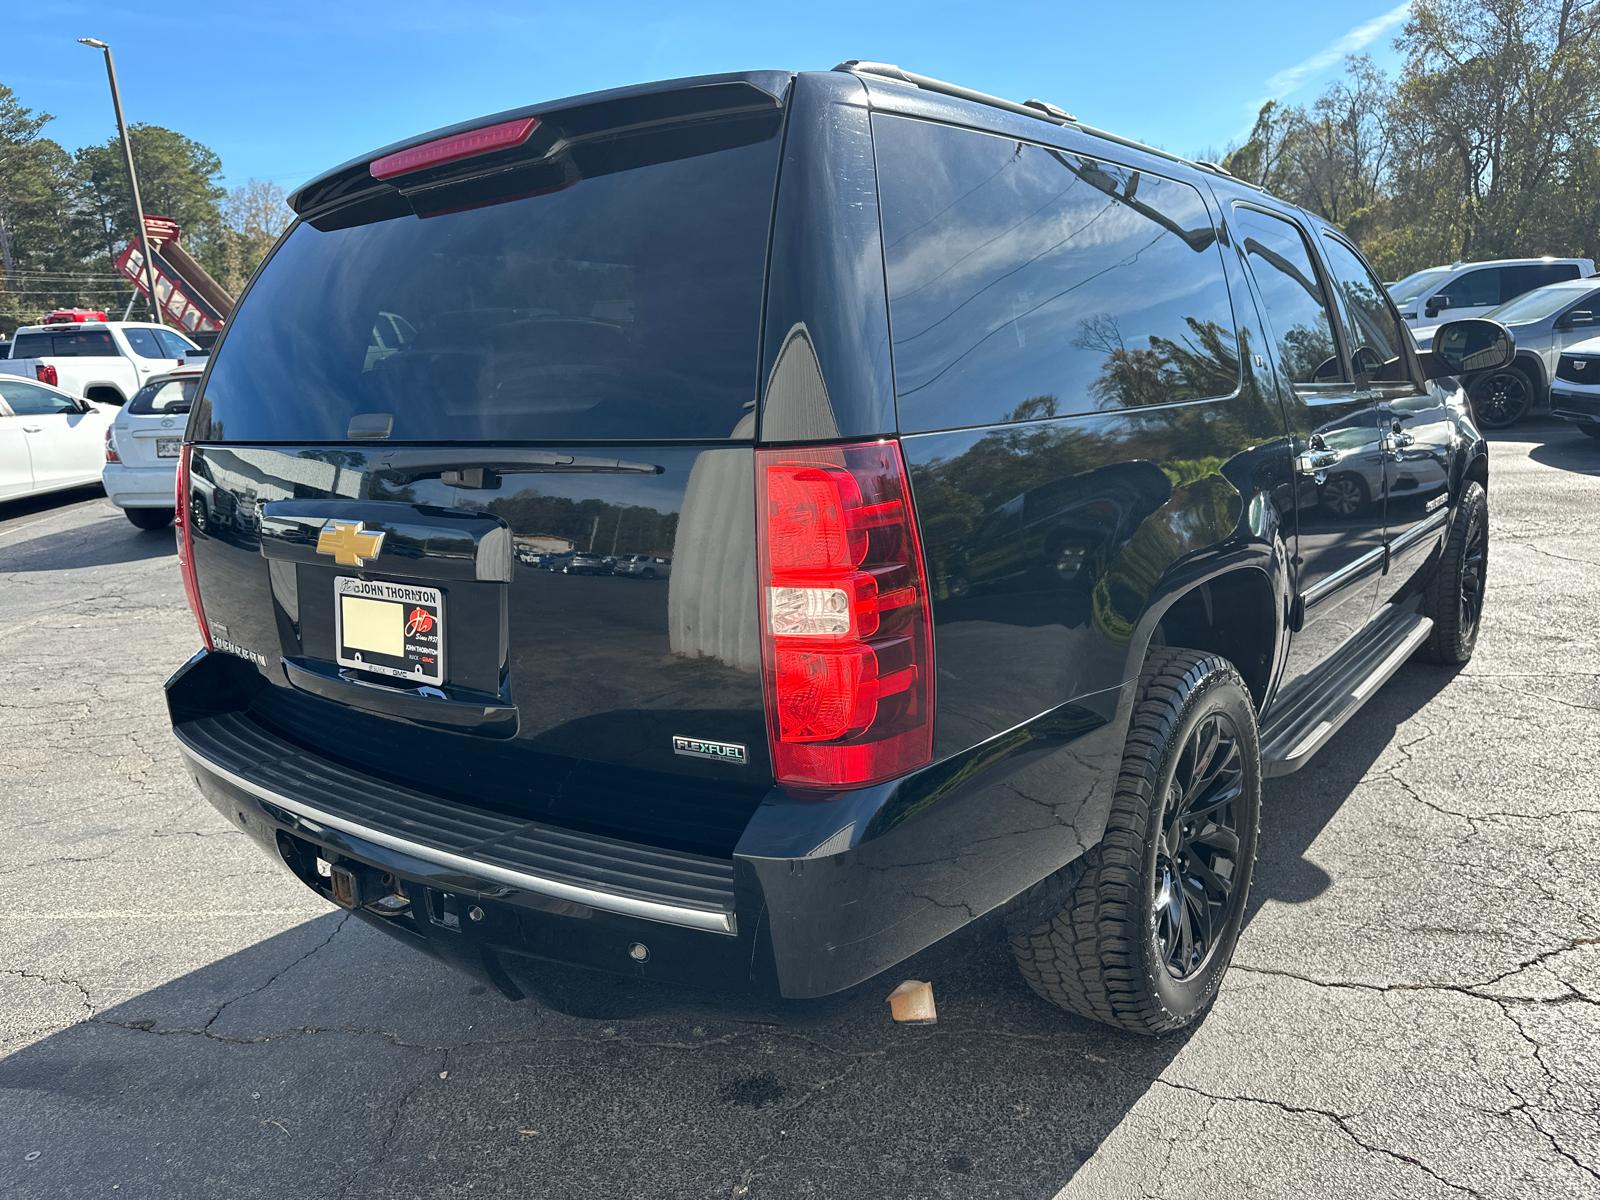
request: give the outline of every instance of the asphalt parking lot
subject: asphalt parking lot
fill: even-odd
[[[171,551],[171,533],[140,533],[92,491],[0,508],[0,1120],[0,1194],[9,1197],[802,1197],[1600,1197],[1600,814],[1595,765],[1600,753],[1600,444],[1553,422],[1517,427],[1493,445],[1490,596],[1477,658],[1460,673],[1409,663],[1303,773],[1268,783],[1257,882],[1237,960],[1211,1016],[1189,1035],[1154,1041],[1112,1031],[1051,1009],[1023,985],[993,927],[981,923],[888,977],[824,1002],[773,1006],[577,977],[558,994],[513,1005],[370,931],[305,891],[198,797],[168,732],[159,684],[198,644]],[[941,1020],[935,1027],[895,1027],[883,998],[905,976],[934,980]]]

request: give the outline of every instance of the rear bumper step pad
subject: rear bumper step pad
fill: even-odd
[[[297,816],[405,854],[502,885],[611,912],[709,932],[735,934],[733,861],[643,845],[519,819],[388,783],[338,765],[283,740],[239,713],[184,722],[174,728],[183,752],[195,767]]]

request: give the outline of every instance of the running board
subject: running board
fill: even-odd
[[[1300,681],[1274,702],[1261,731],[1263,768],[1267,777],[1287,775],[1301,768],[1415,652],[1432,631],[1432,620],[1415,612],[1398,613],[1363,632],[1313,675]]]

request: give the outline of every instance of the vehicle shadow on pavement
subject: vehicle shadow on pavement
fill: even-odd
[[[514,1004],[335,910],[139,994],[101,1007],[93,980],[50,979],[72,1024],[0,1060],[0,1124],[16,1153],[0,1156],[0,1194],[19,1199],[96,1193],[133,1197],[436,1196],[470,1187],[475,1196],[798,1197],[802,1195],[1049,1198],[1065,1185],[1183,1051],[1192,1033],[1156,1040],[1120,1032],[1062,1013],[1034,995],[1015,971],[996,915],[979,920],[882,977],[822,1001],[774,1002],[650,985],[553,966],[537,997]],[[1252,913],[1268,900],[1303,904],[1331,885],[1305,853],[1406,721],[1454,678],[1454,671],[1417,664],[1406,666],[1319,755],[1315,772],[1268,783]],[[895,1026],[883,999],[904,978],[933,980],[940,1017],[933,1027]]]
[[[1537,431],[1544,439],[1529,451],[1528,458],[1542,465],[1562,470],[1592,475],[1600,475],[1600,441],[1570,426],[1564,425],[1559,429]]]
[[[1325,892],[1333,880],[1305,854],[1392,742],[1399,726],[1416,715],[1455,679],[1458,670],[1412,660],[1387,682],[1316,756],[1308,770],[1264,782],[1261,832],[1256,868],[1245,918],[1247,924],[1268,900],[1294,905],[1309,902]]]
[[[98,521],[79,529],[0,544],[0,573],[19,573],[68,570],[125,564],[166,557],[174,557],[177,549],[172,527],[156,530],[139,530],[126,521]]]
[[[0,523],[81,503],[106,496],[101,484],[91,484],[71,489],[39,495],[32,495],[0,502]]]
[[[1148,1089],[1188,1040],[1138,1038],[1065,1015],[1033,995],[1017,975],[994,921],[979,922],[884,978],[822,1002],[761,1004],[682,989],[621,987],[612,978],[561,971],[562,1008],[606,1012],[604,1020],[569,1016],[535,999],[515,1004],[337,913],[328,913],[94,1014],[0,1061],[0,1122],[15,1153],[0,1156],[0,1193],[16,1199],[70,1195],[438,1196],[469,1186],[479,1196],[1054,1196]],[[941,1020],[933,1027],[895,1026],[883,998],[902,977],[934,980]],[[94,985],[56,980],[64,1003],[94,1005]]]

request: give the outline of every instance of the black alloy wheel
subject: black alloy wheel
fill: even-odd
[[[1502,429],[1512,426],[1525,415],[1532,401],[1533,388],[1526,374],[1512,366],[1490,373],[1472,386],[1470,393],[1474,418],[1481,427],[1488,429]]]
[[[1370,502],[1370,493],[1364,480],[1358,475],[1347,472],[1331,477],[1320,488],[1320,498],[1323,504],[1333,515],[1343,518],[1353,516]]]
[[[1168,786],[1154,873],[1153,925],[1157,944],[1169,975],[1178,980],[1190,978],[1205,967],[1231,917],[1236,898],[1235,880],[1239,875],[1239,816],[1233,807],[1241,801],[1245,787],[1240,735],[1226,712],[1218,711],[1204,719],[1191,732]]]
[[[1152,649],[1143,670],[1104,838],[1096,847],[1019,897],[1007,918],[1007,933],[1020,970],[1033,991],[1065,1010],[1145,1035],[1172,1032],[1198,1021],[1213,1002],[1242,928],[1257,846],[1262,773],[1253,699],[1234,666],[1217,655],[1188,649]]]
[[[190,504],[191,526],[192,532],[205,533],[207,529],[208,519],[207,507],[200,497],[193,497]]]
[[[1484,608],[1489,542],[1489,519],[1486,493],[1480,483],[1470,479],[1463,488],[1436,572],[1423,597],[1422,612],[1435,623],[1423,650],[1426,659],[1439,664],[1460,665],[1471,659],[1479,632]]]

